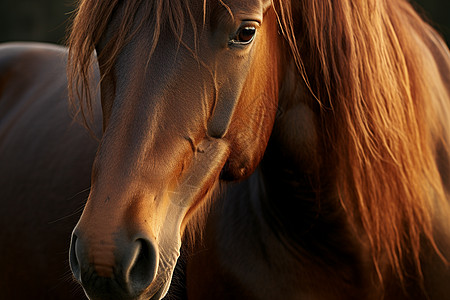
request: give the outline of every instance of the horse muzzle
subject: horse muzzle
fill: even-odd
[[[166,289],[167,281],[159,278],[169,277],[169,283],[171,274],[164,275],[165,270],[159,270],[158,276],[159,262],[159,250],[154,240],[141,234],[130,237],[126,235],[121,236],[115,235],[115,243],[110,245],[102,241],[88,243],[79,232],[75,228],[72,238],[70,249],[70,266],[75,278],[83,287],[87,296],[92,300],[99,299],[121,299],[125,300],[146,299],[160,299],[164,294]],[[177,262],[175,258],[173,265]],[[167,273],[171,273],[170,269]],[[163,275],[159,272],[163,271]]]
[[[198,153],[194,158],[187,172],[177,180],[177,184],[172,189],[152,190],[145,185],[135,184],[123,184],[117,188],[113,185],[100,185],[92,190],[80,220],[73,232],[70,250],[70,265],[75,278],[83,287],[90,300],[121,299],[127,300],[148,299],[159,299],[165,295],[168,289],[181,247],[181,237],[194,205],[204,198],[217,181],[221,170],[228,156],[229,151],[228,142],[210,139],[200,143]]]

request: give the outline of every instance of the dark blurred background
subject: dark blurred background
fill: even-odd
[[[58,43],[63,44],[69,17],[74,9],[76,0],[0,0],[0,42],[11,41],[38,41]]]
[[[57,43],[64,43],[64,39],[69,17],[74,8],[76,0],[0,0],[0,42],[11,41],[41,41]],[[450,41],[450,0],[414,0],[413,3],[438,30],[445,38],[448,45]]]

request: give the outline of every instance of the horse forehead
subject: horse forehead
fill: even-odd
[[[228,6],[231,9],[235,8],[238,9],[249,9],[249,10],[257,8],[266,7],[270,5],[271,5],[272,0],[216,0],[212,1],[206,1],[206,3],[209,3],[213,6],[220,6],[224,7]],[[203,3],[205,3],[203,0],[193,0],[195,1],[199,1]]]
[[[191,8],[194,8],[193,11],[197,11],[199,14],[203,14],[209,10],[213,11],[217,10],[221,10],[226,13],[239,14],[256,14],[264,12],[268,8],[272,5],[272,0],[209,0],[190,0],[189,3]]]

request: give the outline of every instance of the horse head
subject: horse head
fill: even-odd
[[[183,232],[199,207],[207,202],[208,196],[220,180],[236,180],[244,178],[253,172],[263,156],[274,122],[277,110],[280,68],[279,37],[275,12],[270,1],[257,0],[251,1],[185,1],[129,1],[125,3],[107,0],[103,1],[83,1],[75,21],[71,59],[79,66],[88,55],[77,53],[77,44],[95,45],[102,80],[100,85],[103,116],[103,134],[93,168],[91,192],[82,215],[72,235],[70,261],[72,271],[90,299],[160,299],[167,292],[179,253]],[[102,12],[108,15],[92,17]]]

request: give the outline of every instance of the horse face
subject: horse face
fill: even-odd
[[[187,17],[181,39],[168,24],[161,27],[157,44],[153,48],[154,26],[142,26],[119,54],[112,70],[106,73],[102,70],[104,43],[98,46],[100,70],[104,79],[101,85],[104,132],[93,169],[91,192],[81,218],[72,235],[70,263],[72,271],[91,299],[149,299],[159,299],[167,292],[178,255],[185,226],[220,178],[229,179],[240,179],[248,175],[255,169],[263,154],[274,122],[278,98],[278,39],[276,18],[269,1],[241,1],[233,0],[224,5],[219,1],[203,6],[203,1],[191,1],[191,16]],[[106,43],[123,18],[123,8],[119,6],[102,38]],[[141,10],[136,13],[136,22],[143,18]]]

